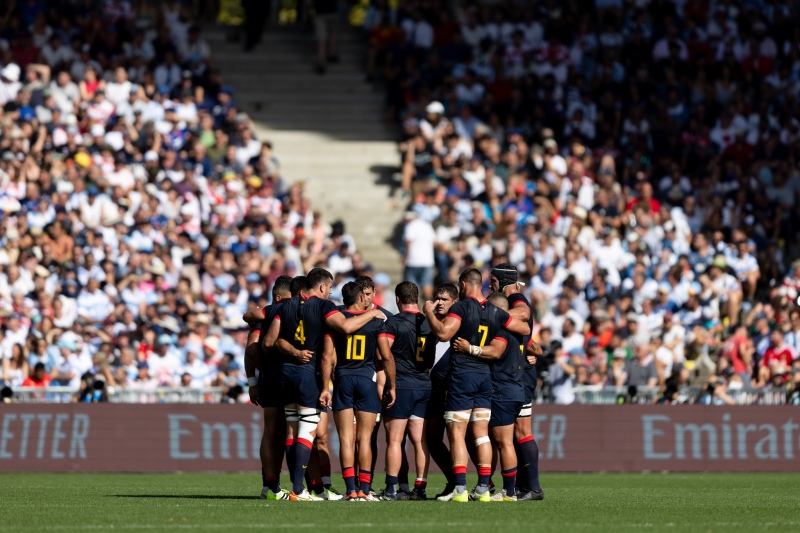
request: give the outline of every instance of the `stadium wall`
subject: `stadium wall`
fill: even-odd
[[[252,406],[238,405],[4,404],[0,410],[0,472],[160,472],[183,471],[254,471],[259,468],[258,451],[261,433],[261,410]],[[800,411],[791,407],[743,406],[730,408],[707,406],[546,406],[536,406],[531,421],[540,450],[542,471],[574,472],[607,471],[623,472],[652,471],[800,471]],[[337,468],[338,441],[332,440],[332,460]]]

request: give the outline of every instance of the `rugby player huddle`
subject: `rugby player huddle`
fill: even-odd
[[[328,300],[333,279],[327,270],[316,268],[303,277],[279,277],[273,287],[273,305],[246,313],[244,319],[251,324],[245,364],[251,401],[264,409],[264,433],[261,446],[263,499],[304,501],[333,500],[367,501],[426,500],[427,475],[431,458],[447,477],[447,486],[436,498],[442,502],[543,500],[538,473],[538,448],[531,432],[531,404],[536,383],[535,360],[542,350],[531,338],[530,304],[519,291],[518,274],[514,266],[502,263],[491,271],[491,296],[483,298],[481,272],[472,268],[462,272],[457,286],[447,283],[437,286],[434,301],[428,301],[420,311],[418,286],[406,280],[395,287],[398,315],[373,306],[374,284],[366,275],[342,286],[343,307]],[[332,488],[326,413],[330,406],[339,436],[344,496]],[[378,428],[382,418],[386,435],[386,487],[379,495],[371,489],[378,450]],[[414,487],[409,486],[406,439],[412,443],[416,472]],[[470,458],[477,467],[478,483],[472,491],[467,490],[466,469]],[[278,481],[285,452],[292,488],[282,491]],[[490,479],[499,460],[503,482],[497,491]],[[446,431],[450,448],[443,442]]]

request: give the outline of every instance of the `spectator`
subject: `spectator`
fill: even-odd
[[[40,362],[34,365],[33,373],[25,378],[21,385],[23,387],[35,387],[42,388],[49,387],[51,382],[51,378],[46,372],[45,365]]]
[[[576,368],[571,363],[570,356],[563,349],[560,341],[556,340],[550,343],[549,349],[551,352],[552,362],[548,366],[549,384],[551,393],[554,403],[564,405],[570,404],[575,401],[575,397],[572,379],[576,372]]]
[[[658,373],[654,359],[650,351],[650,343],[646,337],[639,336],[636,340],[634,351],[634,357],[627,361],[625,370],[626,376],[625,385],[629,387],[649,388],[656,387],[658,383]]]
[[[433,295],[434,269],[435,264],[434,253],[434,246],[436,239],[436,234],[430,222],[421,218],[413,212],[408,212],[405,217],[408,222],[405,228],[403,238],[405,246],[404,262],[404,279],[412,282],[422,289],[423,298],[430,299]]]

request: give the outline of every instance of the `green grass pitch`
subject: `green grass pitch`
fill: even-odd
[[[386,502],[366,503],[330,502],[267,502],[259,499],[260,479],[254,474],[3,474],[0,495],[0,531],[147,531],[192,530],[205,531],[279,530],[330,531],[371,528],[388,531],[561,531],[800,531],[800,474],[546,474],[541,477],[546,496],[543,502],[493,503]],[[443,476],[433,475],[428,490],[433,495],[443,486]],[[334,478],[335,486],[343,484]]]

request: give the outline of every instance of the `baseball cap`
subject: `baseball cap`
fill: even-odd
[[[445,109],[442,103],[437,101],[432,101],[426,108],[426,113],[433,114],[444,114]]]
[[[137,364],[137,369],[141,370],[142,369],[149,369],[149,366],[147,362],[143,361]]]

